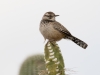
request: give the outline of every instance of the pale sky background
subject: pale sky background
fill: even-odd
[[[39,27],[40,21],[44,13],[49,11],[53,11],[55,14],[59,15],[61,15],[55,19],[60,22],[62,24],[75,36],[86,42],[88,44],[88,48],[85,50],[78,46],[72,42],[67,40],[62,40],[57,44],[59,45],[64,59],[65,64],[65,68],[71,68],[76,71],[78,71],[74,74],[71,75],[100,75],[100,26],[100,0],[0,0],[0,75],[18,75],[20,67],[23,62],[28,56],[33,55],[37,53],[43,53],[44,51],[44,40],[42,36],[39,31]]]

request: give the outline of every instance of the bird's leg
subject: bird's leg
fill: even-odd
[[[50,42],[54,47],[56,43],[56,40],[55,42],[54,39],[47,41]]]
[[[46,40],[44,37],[44,44]]]

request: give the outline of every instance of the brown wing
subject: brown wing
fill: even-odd
[[[66,35],[67,36],[71,36],[71,33],[62,25],[58,22],[53,22],[53,27],[60,32]]]

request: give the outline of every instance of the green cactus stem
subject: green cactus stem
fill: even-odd
[[[46,66],[46,70],[48,74],[49,75],[65,75],[64,66],[64,61],[59,47],[57,43],[56,45],[56,42],[50,43],[52,42],[47,42],[47,44],[45,46],[45,60]]]
[[[47,75],[46,72],[45,63],[44,59],[44,55],[40,54],[36,54],[38,55],[34,55],[32,56],[27,58],[22,65],[20,69],[19,75]]]

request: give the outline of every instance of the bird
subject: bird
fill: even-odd
[[[48,41],[53,42],[60,41],[62,39],[68,39],[72,41],[78,45],[79,46],[83,48],[84,49],[86,49],[88,45],[83,41],[72,35],[67,29],[68,28],[65,28],[62,24],[57,21],[56,22],[56,17],[60,15],[55,15],[55,13],[51,11],[49,11],[44,14],[40,23],[39,29],[41,34],[42,34],[45,40],[48,39]]]

